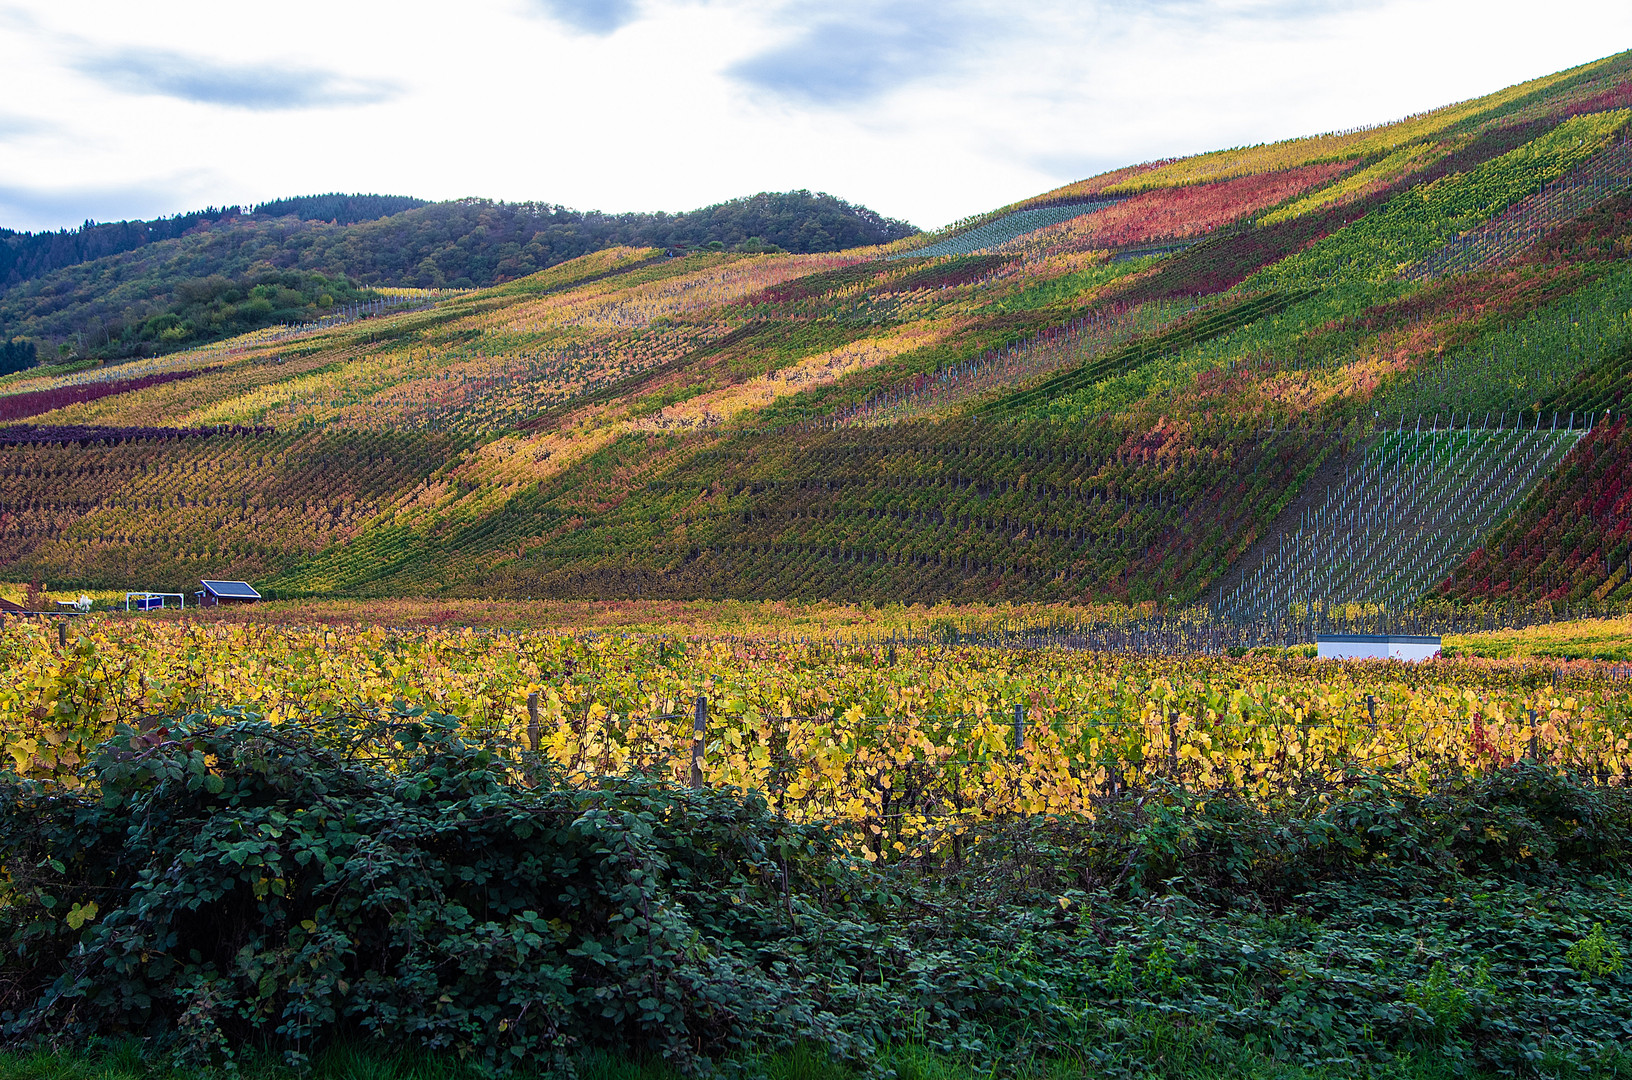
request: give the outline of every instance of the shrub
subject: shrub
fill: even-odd
[[[1601,923],[1596,923],[1588,935],[1571,946],[1566,954],[1566,961],[1573,968],[1582,974],[1592,978],[1602,978],[1619,972],[1623,966],[1622,952],[1617,944],[1606,936]]]
[[[1184,1062],[1225,1063],[1245,1045],[1305,1067],[1339,1060],[1368,1068],[1423,1051],[1466,1066],[1518,1075],[1622,1067],[1617,1044],[1632,1023],[1632,987],[1615,942],[1632,924],[1625,883],[1632,797],[1528,764],[1414,791],[1376,774],[1319,779],[1275,805],[1161,785],[1104,802],[1095,821],[1030,818],[998,824],[883,871],[850,860],[843,837],[776,818],[753,793],[680,789],[640,776],[573,788],[528,754],[497,753],[464,736],[452,718],[407,714],[387,725],[332,719],[274,726],[246,713],[223,712],[120,733],[96,753],[77,791],[0,777],[0,1041],[82,1044],[97,1037],[146,1038],[186,1059],[231,1057],[247,1046],[305,1059],[328,1046],[371,1035],[390,1047],[449,1052],[483,1068],[570,1068],[579,1048],[664,1056],[682,1066],[802,1046],[855,1062],[902,1041],[1001,1070],[1038,1056],[1063,1056],[1098,1076],[1190,1075]]]
[[[771,817],[761,800],[724,792],[672,790],[637,778],[581,791],[461,739],[449,718],[424,716],[390,729],[331,726],[324,733],[225,714],[193,718],[145,733],[123,728],[90,765],[101,792],[81,798],[14,780],[0,788],[0,857],[6,870],[0,930],[10,942],[0,994],[5,1036],[159,1035],[206,1054],[249,1043],[305,1052],[343,1032],[362,1032],[501,1065],[553,1059],[575,1044],[599,1041],[687,1059],[766,1040],[787,1045],[802,1037],[844,1047],[830,996],[801,989],[830,975],[809,962],[818,953],[854,966],[865,943],[835,948],[834,922],[858,906],[866,889],[822,833]]]

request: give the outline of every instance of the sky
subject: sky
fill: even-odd
[[[1632,47],[1632,5],[1623,0],[1554,0],[1543,6],[1511,0],[1087,0],[1003,4],[973,0],[463,0],[458,4],[363,0],[281,0],[275,5],[223,4],[215,0],[0,0],[0,227],[35,230],[335,191],[550,202],[585,210],[683,210],[765,190],[822,190],[928,229],[1125,164],[1380,122],[1461,100]]]

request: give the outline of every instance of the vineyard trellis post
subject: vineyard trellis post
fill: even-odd
[[[1171,777],[1177,781],[1179,770],[1178,741],[1178,728],[1179,712],[1171,709],[1168,714],[1168,731],[1169,739],[1168,752]]]
[[[690,784],[694,789],[704,787],[703,761],[704,757],[708,710],[707,696],[699,695],[696,699],[694,719],[694,728],[691,755]]]
[[[1536,709],[1527,709],[1529,725],[1529,756],[1532,762],[1539,762],[1538,753],[1536,727]]]
[[[1017,754],[1024,748],[1026,715],[1024,703],[1015,703],[1014,711],[1012,739],[1013,749]]]
[[[537,691],[533,691],[528,694],[527,701],[527,706],[529,718],[527,731],[528,749],[534,753],[538,752],[540,741],[539,702],[539,696]]]

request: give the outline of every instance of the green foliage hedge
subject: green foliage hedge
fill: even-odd
[[[525,755],[510,761],[463,739],[451,719],[410,714],[391,726],[327,720],[308,730],[229,711],[117,736],[97,754],[78,793],[0,778],[0,936],[0,1037],[12,1044],[132,1035],[199,1059],[257,1046],[304,1058],[340,1038],[372,1037],[487,1063],[567,1068],[582,1047],[656,1053],[687,1066],[805,1043],[860,1063],[886,1044],[908,1042],[974,1062],[1066,1057],[1107,1076],[1162,1075],[1167,1052],[1188,1063],[1228,1045],[1311,1066],[1377,1069],[1415,1054],[1516,1074],[1628,1067],[1618,1045],[1632,1033],[1632,979],[1626,967],[1632,796],[1524,764],[1417,794],[1370,775],[1265,810],[1224,792],[1140,791],[1104,807],[1095,823],[1030,818],[883,869],[850,861],[842,836],[775,818],[753,794],[680,790],[644,777],[569,788]]]
[[[129,732],[109,743],[93,766],[100,794],[75,798],[12,782],[4,788],[3,854],[13,892],[2,923],[10,941],[1,1003],[6,1035],[172,1034],[206,1050],[266,1039],[303,1051],[343,1028],[484,1056],[492,1064],[550,1058],[579,1040],[618,1041],[680,1056],[748,1043],[768,1017],[789,1037],[841,1038],[842,1028],[801,991],[805,979],[827,982],[833,962],[865,952],[868,941],[845,931],[816,957],[801,948],[813,928],[790,925],[800,909],[818,908],[829,931],[860,903],[828,838],[769,818],[762,803],[722,792],[676,793],[639,780],[581,792],[544,778],[529,788],[488,752],[460,741],[449,718],[432,718],[388,732],[345,732],[404,762],[397,772],[355,761],[312,733],[244,718],[197,718],[145,735]]]

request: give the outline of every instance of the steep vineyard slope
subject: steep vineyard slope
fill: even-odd
[[[0,377],[0,410],[28,428],[0,438],[0,575],[109,587],[180,587],[205,572],[247,576],[283,594],[605,597],[840,597],[848,599],[1101,599],[1184,603],[1207,596],[1238,558],[1271,536],[1232,601],[1238,609],[1271,610],[1311,599],[1405,602],[1443,582],[1458,597],[1496,588],[1459,560],[1509,558],[1522,534],[1551,551],[1591,490],[1570,470],[1613,429],[1632,377],[1632,275],[1627,258],[1631,53],[1377,128],[1129,167],[975,217],[937,234],[827,252],[608,247],[515,280],[395,307],[360,303],[322,324],[118,364],[62,366]],[[1327,503],[1302,487],[1346,445],[1373,455]],[[1599,545],[1604,577],[1570,585],[1616,596],[1617,547]],[[1610,501],[1598,532],[1619,535],[1619,501]],[[1555,410],[1568,434],[1536,433]],[[1312,518],[1279,518],[1299,499]],[[1593,414],[1594,434],[1565,456]]]
[[[781,596],[883,599],[893,595],[929,599],[1055,598],[1092,593],[1124,599],[1193,598],[1280,508],[1286,494],[1318,463],[1327,440],[1312,429],[1265,433],[1249,428],[1143,433],[1102,426],[1087,435],[1073,429],[962,421],[841,429],[794,440],[759,434],[703,439],[668,455],[647,439],[631,438],[610,447],[574,477],[509,502],[503,514],[449,534],[405,563],[394,559],[390,575],[353,583],[367,592],[635,597]],[[273,583],[291,592],[308,590],[337,568],[321,563]],[[352,563],[364,575],[378,562]]]
[[[38,430],[0,446],[0,558],[8,573],[25,580],[36,576],[99,588],[175,587],[208,575],[260,580],[278,568],[353,537],[389,500],[422,480],[458,447],[446,437],[395,433],[315,432],[301,436],[266,432],[173,434],[162,430],[95,429],[80,431]]]

